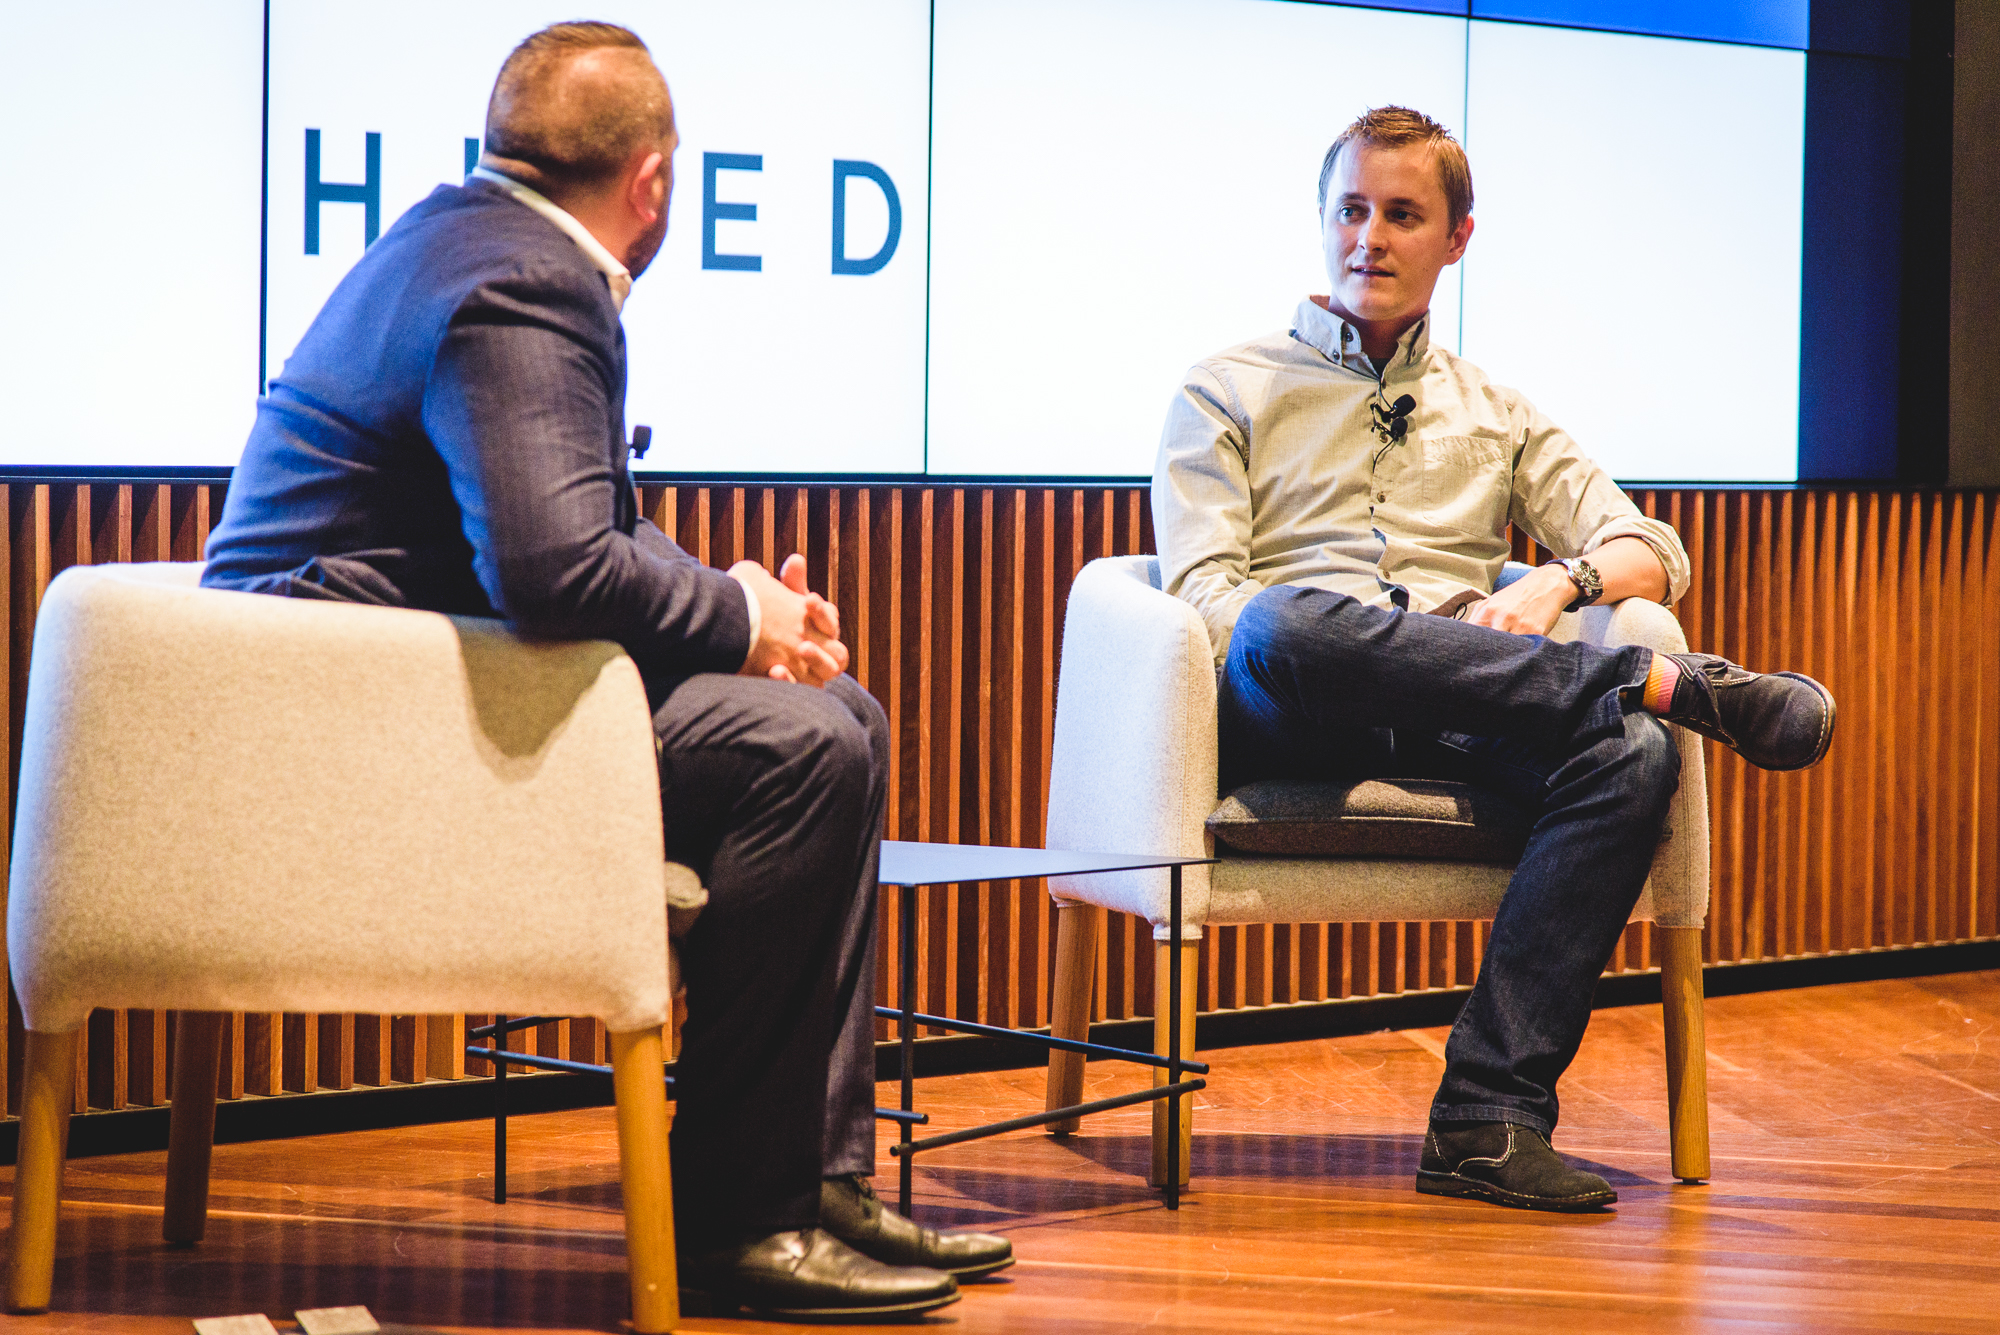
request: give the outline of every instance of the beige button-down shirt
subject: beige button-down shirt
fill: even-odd
[[[1657,553],[1668,577],[1670,603],[1684,594],[1691,576],[1686,552],[1671,526],[1646,517],[1574,441],[1517,392],[1492,384],[1476,366],[1428,342],[1428,317],[1408,330],[1380,373],[1362,352],[1358,332],[1308,298],[1299,305],[1293,328],[1231,348],[1192,367],[1169,410],[1153,479],[1152,500],[1164,587],[1200,611],[1220,664],[1239,611],[1264,587],[1296,582],[1341,592],[1370,603],[1427,612],[1489,594],[1509,555],[1509,522],[1560,556],[1585,555],[1615,537],[1638,537]],[[1386,410],[1405,393],[1416,401],[1402,439],[1385,442],[1371,404]]]

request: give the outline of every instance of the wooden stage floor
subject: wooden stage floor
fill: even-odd
[[[1220,1051],[1195,1121],[1195,1192],[1176,1216],[1143,1188],[1146,1113],[1106,1114],[1066,1143],[1031,1133],[944,1150],[922,1162],[918,1216],[931,1223],[989,1227],[1014,1237],[1021,1263],[926,1324],[962,1332],[1744,1330],[1995,1331],[2000,1317],[2000,972],[1714,999],[1707,1010],[1716,1178],[1710,1186],[1676,1186],[1667,1174],[1659,1008],[1600,1011],[1568,1079],[1559,1147],[1609,1177],[1622,1195],[1615,1213],[1562,1217],[1417,1196],[1410,1188],[1425,1111],[1441,1067],[1442,1029]],[[617,1329],[626,1314],[613,1120],[608,1108],[516,1120],[509,1205],[491,1205],[489,1128],[471,1123],[218,1148],[209,1242],[196,1251],[166,1251],[158,1242],[161,1153],[79,1160],[69,1170],[54,1315],[0,1320],[8,1332],[188,1332],[187,1317],[366,1303],[382,1321],[456,1329]],[[919,1093],[939,1129],[1040,1107],[1040,1071],[927,1080]],[[1139,1085],[1132,1069],[1093,1064],[1093,1096]],[[775,1324],[701,1319],[689,1330],[779,1331]],[[880,1184],[894,1182],[885,1139]]]

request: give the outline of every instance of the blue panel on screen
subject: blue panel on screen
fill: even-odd
[[[1472,0],[1312,0],[1313,3],[1331,3],[1351,7],[1385,9],[1460,17],[1468,17]]]
[[[1810,0],[1472,0],[1472,16],[1476,18],[1542,23],[1644,34],[1805,49],[1809,44]]]

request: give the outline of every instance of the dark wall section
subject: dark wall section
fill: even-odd
[[[1953,51],[1949,272],[1949,483],[1954,486],[2000,485],[2000,7],[1991,0],[1958,0]],[[1943,201],[1934,188],[1930,194],[1942,213]]]
[[[1953,172],[1953,0],[1917,0],[1911,5],[1904,173],[1903,317],[1899,414],[1900,466],[1897,474],[1902,480],[1925,484],[1954,483],[1948,456],[1952,215],[1950,201]]]
[[[1952,457],[1955,329],[1950,315],[1959,280],[1952,270],[1954,150],[1992,159],[1992,135],[1968,137],[1964,118],[1953,136],[1954,0],[1814,0],[1808,56],[1801,309],[1800,480],[1894,479],[1921,484],[1995,485],[2000,473],[1972,476]]]
[[[1911,49],[1911,0],[1814,0],[1810,7],[1809,48],[1815,51],[1906,59]]]
[[[1803,481],[1897,477],[1897,436],[1902,308],[1903,207],[1906,65],[1902,60],[1814,51],[1807,55],[1799,399],[1799,478]]]

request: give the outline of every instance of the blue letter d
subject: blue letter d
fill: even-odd
[[[888,174],[871,162],[852,160],[833,160],[832,252],[832,274],[872,275],[882,269],[894,255],[900,238],[901,213],[899,196]],[[846,253],[846,200],[848,179],[855,176],[864,177],[874,182],[883,192],[888,211],[887,233],[881,246],[874,255],[859,259],[849,258]]]

